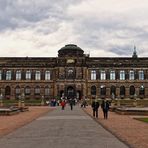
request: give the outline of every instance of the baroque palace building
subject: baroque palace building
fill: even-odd
[[[56,97],[74,97],[80,99],[84,97],[90,98],[94,97],[101,98],[133,98],[135,97],[143,99],[144,98],[148,98],[148,57],[138,57],[135,49],[132,56],[133,57],[91,57],[87,54],[84,54],[84,52],[81,48],[76,45],[72,44],[66,45],[58,51],[58,57],[0,57],[0,93],[3,98],[10,99],[16,99],[23,94],[26,99],[30,99],[34,98],[38,99],[42,97],[49,99]]]

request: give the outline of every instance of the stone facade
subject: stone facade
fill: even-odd
[[[47,58],[41,57],[36,58],[34,57],[0,57],[0,94],[5,98],[11,99],[18,98],[23,94],[26,99],[46,97],[45,98],[49,99],[55,97],[75,97],[79,99],[85,97],[90,98],[94,97],[103,98],[132,98],[136,97],[141,98],[148,98],[148,57],[138,57],[135,50],[132,57],[90,57],[89,55],[85,54],[83,50],[77,46],[72,44],[69,44],[62,48],[58,52],[58,57],[52,57]]]

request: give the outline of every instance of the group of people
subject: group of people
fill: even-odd
[[[101,105],[101,107],[103,112],[104,118],[105,119],[109,118],[108,117],[109,105],[110,105],[108,100],[104,99],[100,105],[99,101],[96,99],[94,98],[93,97],[91,106],[93,111],[93,116],[97,118],[98,118],[98,110]],[[57,103],[60,105],[61,105],[61,109],[64,110],[67,103],[69,104],[71,110],[73,110],[73,107],[76,103],[75,99],[71,98],[67,99],[61,99],[61,101]],[[81,104],[82,105],[80,106],[85,108],[87,105],[86,99],[83,99]],[[52,100],[52,106],[55,106],[56,102],[55,100]]]
[[[108,117],[109,105],[109,101],[105,99],[104,99],[101,104],[102,112],[103,110],[104,119],[107,119]],[[93,99],[92,105],[93,115],[94,117],[98,118],[98,110],[100,105],[98,100],[97,99]]]
[[[62,110],[64,110],[67,103],[69,103],[71,111],[72,109],[73,111],[73,107],[75,104],[76,103],[74,99],[70,98],[68,101],[64,99],[61,100],[61,104]]]

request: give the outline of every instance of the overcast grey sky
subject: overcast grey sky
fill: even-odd
[[[133,52],[134,44],[137,48],[137,52],[140,57],[148,56],[148,0],[79,0],[0,0],[0,56],[4,57],[7,56],[11,56],[19,57],[17,56],[46,57],[56,57],[59,49],[67,44],[71,43],[76,44],[83,49],[86,53],[90,53],[91,56],[96,56],[117,57],[126,56],[130,57]]]

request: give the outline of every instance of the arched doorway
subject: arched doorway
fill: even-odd
[[[132,84],[132,86],[130,86],[130,94],[131,96],[135,95],[135,88]]]
[[[75,96],[75,91],[73,87],[72,86],[68,86],[70,87],[67,87],[67,98],[69,99],[70,98],[74,98]]]
[[[100,88],[100,96],[103,100],[105,98],[106,94],[106,86],[105,85],[101,85]]]
[[[10,86],[6,86],[5,91],[5,95],[7,99],[10,99],[11,91],[11,90]]]
[[[110,95],[114,95],[116,98],[116,88],[113,84],[110,89]]]
[[[139,96],[141,99],[144,98],[145,93],[145,89],[143,85],[141,85],[139,89]]]
[[[81,100],[81,91],[79,89],[76,94],[76,98],[79,100]]]
[[[96,95],[96,86],[92,86],[91,89],[91,95],[97,96]]]
[[[120,97],[123,99],[125,95],[125,86],[121,86],[120,89]]]

